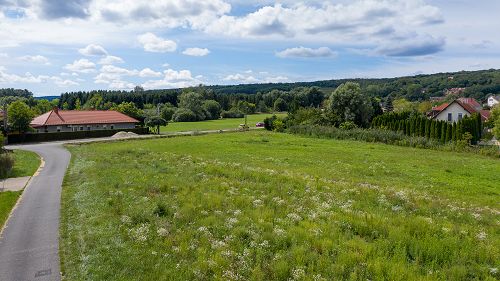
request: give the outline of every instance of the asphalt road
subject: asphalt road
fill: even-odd
[[[58,252],[59,246],[59,235],[60,201],[63,179],[71,157],[70,153],[60,144],[47,143],[45,144],[24,145],[17,147],[7,147],[10,149],[14,148],[32,151],[37,153],[44,159],[45,163],[40,173],[33,177],[23,193],[22,197],[7,223],[0,239],[0,281],[31,281],[60,280],[60,265]]]

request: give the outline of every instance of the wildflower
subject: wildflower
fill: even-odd
[[[303,219],[297,214],[295,213],[289,213],[287,216],[287,218],[294,222],[298,222],[299,221]]]
[[[299,280],[305,277],[306,276],[305,271],[302,267],[300,267],[293,270],[292,271],[292,279],[290,280]]]
[[[498,273],[498,268],[490,268],[489,271],[490,269],[490,274],[495,275]]]
[[[257,199],[253,201],[253,206],[256,207],[262,206],[262,200],[258,199]]]
[[[147,240],[147,236],[149,233],[149,225],[147,224],[142,224],[137,227],[129,230],[129,234],[132,239],[138,242],[144,242]]]
[[[125,224],[127,224],[131,223],[131,218],[129,216],[125,215],[124,215],[122,216],[121,217],[121,222]]]
[[[274,234],[275,234],[280,237],[284,236],[286,232],[282,229],[280,228],[276,228],[273,230]]]
[[[157,230],[157,234],[161,237],[166,237],[169,233],[170,232],[166,229],[164,228],[160,228]]]
[[[401,211],[402,209],[402,207],[398,205],[392,207],[392,211],[397,212]]]
[[[477,240],[478,239],[481,240],[485,240],[487,238],[487,234],[483,231],[482,231],[480,232],[476,235]]]

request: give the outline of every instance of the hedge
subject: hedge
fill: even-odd
[[[79,139],[92,138],[109,137],[121,131],[131,132],[142,135],[149,134],[149,128],[136,128],[132,129],[103,130],[89,131],[65,132],[43,133],[29,133],[24,135],[18,134],[14,134],[8,135],[8,143],[38,142],[52,141],[67,140]]]

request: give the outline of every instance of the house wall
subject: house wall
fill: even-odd
[[[448,114],[450,113],[452,114],[452,118],[451,122],[458,122],[459,120],[459,116],[460,112],[462,114],[462,118],[466,116],[470,116],[470,113],[465,110],[462,106],[460,106],[457,102],[453,103],[444,110],[439,113],[435,118],[435,120],[449,121],[448,118]]]
[[[135,123],[118,123],[116,124],[100,124],[78,125],[71,125],[51,126],[43,127],[35,129],[37,133],[45,133],[64,132],[85,131],[108,130],[114,129],[115,130],[120,130],[135,129]]]
[[[488,100],[488,106],[491,107],[496,106],[494,105],[499,104],[499,101],[497,100],[493,97],[489,97]]]

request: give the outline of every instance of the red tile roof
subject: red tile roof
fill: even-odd
[[[98,124],[134,123],[138,123],[139,121],[135,119],[116,111],[68,111],[55,109],[37,117],[32,120],[31,125],[32,127],[36,127],[60,125],[75,125]]]
[[[482,108],[480,104],[473,98],[459,98],[450,103],[446,103],[432,109],[433,112],[435,112],[432,117],[433,118],[438,117],[439,113],[446,109],[449,106],[454,103],[458,104],[468,112],[469,112],[470,114],[479,113],[484,122],[484,120],[488,120],[490,116],[490,112],[486,110],[482,110]]]

